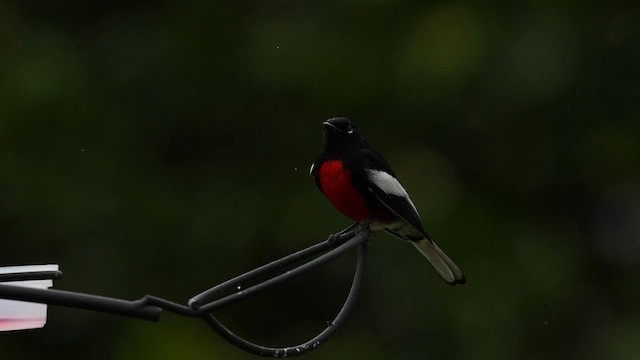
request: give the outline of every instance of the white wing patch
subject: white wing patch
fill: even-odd
[[[312,175],[315,164],[316,163],[313,163],[310,168],[309,173],[310,177]]]
[[[369,181],[385,193],[389,195],[392,195],[405,198],[413,208],[417,214],[418,213],[417,209],[409,197],[408,193],[403,187],[398,180],[388,173],[380,170],[367,170]]]
[[[406,191],[402,186],[396,178],[386,172],[378,170],[367,170],[368,176],[370,181],[376,186],[387,194],[392,195],[403,197],[408,197],[408,193]]]

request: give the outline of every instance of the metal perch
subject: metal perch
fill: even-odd
[[[354,307],[362,285],[366,266],[367,248],[367,241],[372,235],[372,231],[367,227],[353,225],[324,241],[233,278],[211,288],[191,298],[187,305],[178,304],[156,296],[148,295],[132,301],[62,290],[30,288],[21,286],[1,284],[2,282],[62,278],[62,271],[48,271],[24,273],[0,274],[0,298],[104,312],[146,320],[158,321],[163,310],[186,316],[202,318],[215,331],[227,341],[243,350],[257,355],[280,358],[298,356],[315,349],[326,341],[344,321]],[[213,315],[214,311],[230,305],[290,279],[300,274],[325,264],[337,258],[355,246],[359,246],[356,268],[350,291],[341,310],[333,321],[327,323],[327,328],[311,339],[299,345],[286,347],[269,347],[255,344],[235,334],[226,327]],[[313,257],[313,259],[243,290],[238,290],[238,284],[275,271],[284,267]],[[227,296],[219,295],[231,291],[235,291]]]

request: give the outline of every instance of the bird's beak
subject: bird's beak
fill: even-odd
[[[334,125],[327,121],[323,122],[324,129],[327,130],[332,129],[332,130],[340,132],[340,130]]]

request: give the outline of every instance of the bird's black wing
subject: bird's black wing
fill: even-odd
[[[421,223],[419,215],[417,210],[406,191],[397,179],[388,172],[381,170],[368,169],[366,172],[368,183],[368,188],[379,201],[400,218],[413,227],[423,236],[422,238],[429,238]],[[418,238],[410,240],[418,240]]]

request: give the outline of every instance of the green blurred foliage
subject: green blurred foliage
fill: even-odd
[[[630,359],[639,356],[640,250],[640,14],[637,4],[584,4],[546,1],[511,3],[378,1],[97,2],[61,1],[0,1],[0,264],[59,263],[66,276],[55,287],[132,299],[149,293],[182,302],[207,287],[320,240],[350,223],[319,194],[306,170],[321,148],[321,120],[343,114],[357,121],[371,143],[384,152],[420,209],[426,227],[469,276],[469,286],[448,288],[413,248],[382,234],[373,241],[366,288],[351,319],[327,344],[306,357],[310,359],[547,359],[551,358]],[[0,355],[8,359],[170,359],[255,358],[229,345],[200,322],[166,313],[159,324],[51,306],[49,323],[44,330],[0,334]],[[220,316],[234,331],[264,344],[288,345],[307,340],[333,317],[346,294],[353,269],[353,256],[220,312]]]

